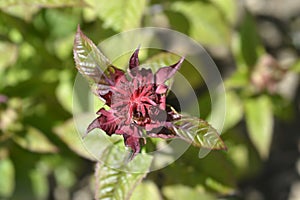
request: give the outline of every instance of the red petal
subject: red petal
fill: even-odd
[[[164,82],[172,77],[180,67],[183,61],[184,61],[184,57],[182,57],[178,62],[170,66],[161,68],[156,72],[155,77],[156,84],[163,84]]]
[[[133,153],[130,158],[130,160],[131,160],[139,153],[141,148],[140,145],[140,138],[138,137],[136,137],[124,134],[123,136],[124,138],[124,142],[126,146],[131,148],[132,149],[132,153]]]
[[[117,130],[118,126],[118,119],[110,112],[102,108],[96,113],[98,114],[102,114],[97,118],[89,125],[87,129],[87,133],[88,133],[94,129],[97,128],[99,128],[105,131],[108,135],[112,135]]]

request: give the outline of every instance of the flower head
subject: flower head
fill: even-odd
[[[138,48],[130,58],[129,63],[128,73],[119,70],[117,71],[118,75],[115,75],[111,85],[103,91],[101,87],[98,90],[98,95],[102,97],[110,107],[109,111],[102,108],[96,113],[100,115],[88,126],[87,133],[96,128],[104,130],[108,135],[117,134],[123,135],[125,143],[125,145],[131,148],[135,156],[140,150],[140,144],[145,142],[144,138],[147,136],[168,138],[176,136],[165,131],[162,127],[169,127],[172,119],[176,118],[175,113],[166,106],[166,96],[168,88],[165,82],[173,76],[180,67],[184,59],[182,58],[176,63],[170,66],[161,68],[154,74],[150,69],[140,68],[138,56],[139,50]]]
[[[176,63],[170,66],[163,67],[153,73],[151,69],[146,69],[141,67],[138,59],[139,48],[134,52],[129,61],[127,72],[124,71],[112,65],[93,42],[83,34],[78,25],[78,29],[75,37],[73,53],[77,69],[91,84],[95,94],[103,100],[109,109],[101,108],[97,113],[99,116],[87,127],[87,133],[96,128],[102,129],[109,135],[115,134],[122,135],[124,139],[125,145],[131,148],[133,153],[131,159],[140,151],[142,145],[146,143],[145,137],[157,137],[166,139],[175,137],[180,138],[196,146],[211,149],[226,149],[226,147],[220,138],[218,132],[205,121],[195,117],[179,114],[170,106],[166,105],[166,96],[169,89],[166,83],[179,69],[184,59],[183,57]]]

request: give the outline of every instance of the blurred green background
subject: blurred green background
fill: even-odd
[[[168,0],[59,0],[1,0],[0,5],[0,199],[93,199],[94,188],[93,177],[95,163],[89,159],[88,154],[81,144],[72,120],[72,88],[77,71],[73,60],[72,49],[77,25],[80,24],[82,29],[96,44],[120,32],[140,27],[165,27],[184,33],[204,46],[219,68],[226,88],[226,114],[225,125],[222,136],[228,148],[228,152],[212,152],[203,159],[198,159],[198,149],[192,146],[181,158],[171,165],[161,170],[149,173],[133,192],[132,199],[211,199],[236,200],[240,199],[255,200],[271,199],[276,200],[300,200],[300,157],[299,153],[300,145],[300,102],[299,76],[300,68],[300,4],[293,0],[282,1],[278,0],[190,0],[186,1]],[[199,79],[190,79],[191,83],[198,95],[202,118],[210,116],[209,96],[204,83]],[[182,69],[183,73],[192,74]]]

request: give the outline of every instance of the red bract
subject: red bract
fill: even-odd
[[[166,67],[160,68],[155,74],[149,69],[140,68],[138,56],[139,49],[137,49],[130,58],[129,64],[128,73],[117,71],[118,75],[110,82],[109,88],[105,87],[105,90],[98,88],[98,93],[107,103],[110,107],[109,111],[102,108],[96,113],[100,115],[88,126],[87,133],[96,128],[104,130],[108,135],[117,134],[123,135],[126,146],[131,147],[135,156],[140,150],[140,143],[145,140],[139,140],[142,138],[149,136],[154,137],[169,138],[177,135],[168,133],[162,128],[171,126],[170,122],[175,118],[177,114],[171,111],[168,112],[166,106],[166,95],[168,88],[165,82],[175,74],[184,60],[183,58],[173,65]]]
[[[99,116],[87,127],[87,133],[96,128],[104,130],[108,135],[117,134],[122,135],[126,146],[130,147],[133,152],[131,159],[140,151],[141,145],[146,143],[145,137],[171,138],[178,137],[196,146],[211,149],[226,149],[226,147],[220,138],[218,132],[205,121],[195,117],[179,114],[170,106],[166,105],[166,95],[169,89],[165,82],[172,77],[179,69],[184,59],[183,57],[176,63],[170,66],[160,68],[155,74],[151,69],[141,68],[138,57],[139,47],[130,58],[127,73],[124,71],[112,65],[92,41],[84,35],[78,26],[77,33],[75,37],[73,53],[77,69],[92,85],[94,89],[94,93],[103,100],[109,109],[101,108],[97,113]]]

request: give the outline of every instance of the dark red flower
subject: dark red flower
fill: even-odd
[[[165,131],[164,127],[170,126],[170,122],[175,118],[176,113],[172,112],[166,105],[166,95],[168,88],[165,82],[175,74],[184,60],[183,58],[173,65],[161,68],[154,74],[151,69],[139,68],[139,61],[138,57],[139,49],[137,49],[130,58],[129,64],[128,73],[120,70],[114,71],[109,87],[99,87],[97,91],[99,96],[103,98],[110,107],[109,111],[102,108],[96,113],[100,115],[88,126],[87,133],[96,128],[104,130],[108,135],[117,134],[123,135],[126,146],[130,147],[135,155],[140,151],[140,143],[146,141],[142,138],[149,136],[154,137],[169,138],[175,136],[173,133]]]
[[[99,116],[86,128],[88,133],[97,127],[103,130],[109,135],[116,134],[122,135],[126,146],[130,147],[133,152],[131,159],[140,151],[141,145],[146,143],[145,137],[173,138],[177,137],[189,142],[195,146],[212,149],[226,149],[224,143],[220,138],[218,132],[205,121],[195,117],[179,114],[170,106],[166,105],[166,95],[169,89],[165,82],[173,76],[180,67],[184,59],[183,57],[176,63],[170,66],[160,68],[155,74],[151,69],[140,68],[138,55],[139,48],[134,52],[129,61],[129,66],[127,72],[113,66],[110,62],[93,42],[83,34],[78,26],[77,33],[75,37],[73,52],[77,70],[91,83],[94,93],[103,100],[109,109],[101,108],[97,113]]]

